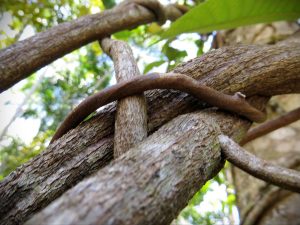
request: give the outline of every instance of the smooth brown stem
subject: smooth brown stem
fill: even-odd
[[[285,189],[300,193],[300,172],[293,170],[277,166],[273,164],[261,159],[250,153],[245,150],[232,140],[228,137],[224,135],[219,135],[219,141],[221,146],[222,152],[227,160],[239,168],[255,177]]]
[[[233,96],[222,93],[206,86],[202,84],[198,81],[186,75],[173,73],[165,74],[153,73],[147,75],[134,78],[128,81],[122,82],[107,88],[87,98],[76,107],[66,118],[56,132],[51,141],[51,143],[61,137],[70,130],[74,128],[86,118],[90,114],[100,107],[116,100],[133,95],[139,94],[147,90],[158,89],[173,89],[186,92],[214,106],[242,115],[255,122],[262,122],[265,118],[265,114],[253,107],[239,94],[233,95]]]
[[[143,94],[141,94],[118,100],[117,109],[115,119],[114,146],[114,158],[118,157],[124,153],[136,144],[140,142],[147,137],[147,110],[145,98]],[[129,45],[125,42],[117,40],[113,40],[109,38],[104,38],[99,42],[104,52],[111,57],[114,63],[116,78],[117,82],[126,81],[137,76],[141,75],[131,49]]]
[[[253,140],[269,133],[275,130],[288,125],[300,119],[300,107],[276,118],[268,121],[249,130],[246,135],[242,140],[239,145],[244,145],[249,142]]]

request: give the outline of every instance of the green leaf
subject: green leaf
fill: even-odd
[[[37,116],[37,112],[35,110],[31,109],[27,109],[27,110],[23,112],[22,117],[26,119],[30,118],[31,117],[36,117]]]
[[[106,9],[109,9],[115,6],[116,5],[115,0],[102,0],[103,3]]]
[[[216,30],[227,29],[258,23],[264,23],[282,20],[294,20],[300,17],[300,4],[299,0],[263,0],[259,1],[247,0],[208,0],[205,2],[200,4],[191,10],[172,24],[170,28],[162,34],[162,38],[169,38],[183,33],[192,32],[207,33]]]
[[[201,56],[204,52],[203,51],[204,45],[204,41],[199,39],[200,40],[196,40],[195,43],[198,48],[197,55],[197,56]]]
[[[162,51],[167,57],[169,60],[170,61],[175,60],[179,58],[183,58],[183,57],[187,56],[187,52],[186,51],[182,51],[177,49],[170,46],[168,45],[171,44],[167,42],[164,46],[163,45]]]
[[[151,63],[146,66],[143,72],[145,74],[151,70],[152,68],[157,67],[163,64],[164,63],[166,62],[163,60],[159,60],[161,61],[156,61]]]
[[[127,30],[123,30],[125,31],[121,31],[113,34],[113,35],[116,39],[127,40],[130,38],[131,34],[131,32]]]

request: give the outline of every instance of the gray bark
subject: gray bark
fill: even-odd
[[[144,141],[89,178],[85,179],[27,222],[25,224],[62,224],[66,225],[77,224],[125,224],[132,225],[169,224],[195,193],[208,180],[215,176],[223,166],[218,136],[222,131],[236,139],[249,127],[250,123],[229,115],[210,111],[187,114],[177,117],[165,125]]]
[[[249,152],[240,146],[231,139],[224,135],[220,135],[219,139],[223,154],[225,159],[230,162],[237,167],[241,169],[245,172],[268,183],[273,184],[284,189],[299,193],[300,193],[300,173],[295,170],[282,167],[259,158]]]

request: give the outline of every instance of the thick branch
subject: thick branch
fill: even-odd
[[[13,224],[25,220],[38,210],[44,207],[68,189],[90,174],[107,164],[112,158],[112,141],[115,107],[111,105],[104,109],[94,118],[82,124],[51,145],[43,152],[28,163],[19,168],[0,183],[0,212],[2,224]],[[203,84],[228,94],[232,94],[239,91],[249,96],[258,95],[271,95],[295,92],[300,92],[300,45],[298,41],[294,44],[266,46],[245,46],[231,47],[215,50],[179,66],[173,72],[187,74],[199,81]],[[145,94],[148,106],[148,128],[150,133],[180,114],[189,112],[208,106],[189,95],[177,91],[163,90],[150,91]]]
[[[249,122],[243,121],[235,117],[216,113],[211,111],[188,114],[176,118],[161,128],[143,142],[127,152],[111,164],[77,185],[31,219],[25,224],[99,224],[126,224],[130,225],[147,224],[169,224],[195,193],[205,182],[215,176],[223,166],[218,139],[221,129],[217,124],[222,124],[222,131],[237,138],[240,132],[245,132],[245,127],[250,126]]]
[[[119,100],[117,104],[117,110],[115,120],[114,149],[114,156],[115,158],[121,155],[136,144],[140,142],[147,137],[147,111],[146,102],[143,94],[140,95],[127,97],[127,98]],[[132,51],[128,44],[122,41],[117,41],[109,38],[105,38],[100,42],[103,50],[113,58],[116,77],[117,82],[125,81],[129,79],[140,75],[140,73],[136,62],[135,61]]]
[[[60,24],[44,32],[39,33],[36,35],[13,45],[0,51],[0,93],[44,66],[72,51],[91,42],[119,31],[136,27],[140,25],[156,21],[156,14],[152,9],[145,8],[150,3],[140,4],[131,4],[124,4],[123,7],[119,7],[96,14],[85,16],[73,21]],[[175,5],[169,5],[164,8],[166,17],[173,20],[182,15],[183,10]],[[147,1],[159,4],[157,1],[153,0]]]
[[[224,135],[220,135],[219,139],[222,151],[226,159],[234,165],[250,174],[255,177],[263,180],[270,183],[286,189],[300,193],[300,172],[290,169],[277,166],[259,158],[245,150],[228,137]]]

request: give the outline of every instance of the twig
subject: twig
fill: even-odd
[[[239,145],[244,145],[249,142],[255,139],[271,132],[275,130],[288,125],[300,119],[300,107],[299,107],[277,118],[268,121],[249,130],[246,135],[242,140]]]
[[[300,172],[293,170],[277,166],[273,164],[261,159],[250,153],[245,150],[228,137],[224,135],[220,135],[219,139],[222,151],[226,159],[234,165],[253,176],[283,188],[296,192],[300,193]]]

